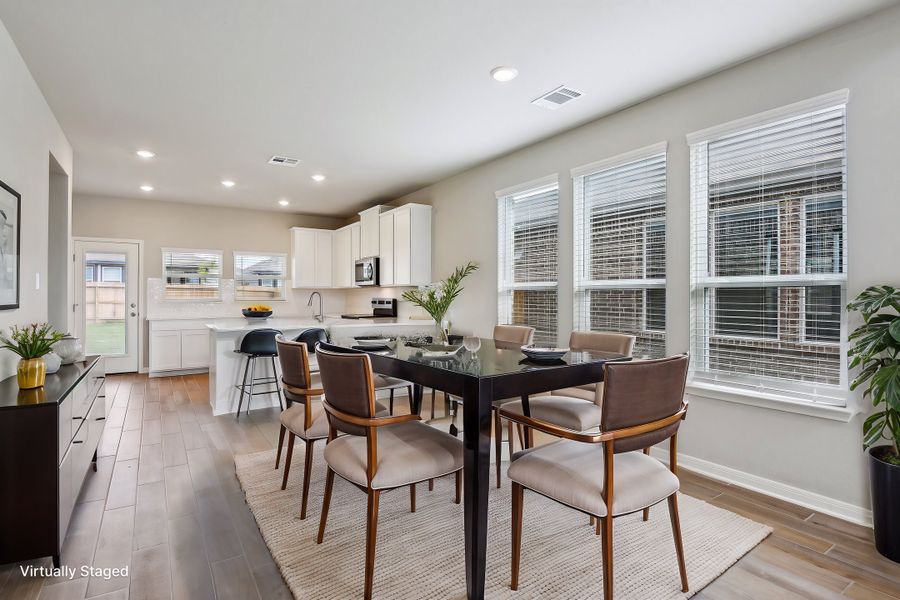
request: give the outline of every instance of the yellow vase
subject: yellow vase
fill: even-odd
[[[17,373],[17,380],[20,389],[32,389],[41,387],[45,384],[46,366],[43,358],[34,358],[32,359],[21,359],[18,364]]]

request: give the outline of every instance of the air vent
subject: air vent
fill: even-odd
[[[561,86],[553,90],[532,101],[533,105],[552,110],[557,109],[563,105],[582,96],[582,93],[563,86]]]
[[[270,164],[288,167],[295,167],[300,163],[300,159],[287,157],[286,156],[274,155],[270,159],[267,164]]]

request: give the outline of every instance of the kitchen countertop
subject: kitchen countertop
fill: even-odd
[[[433,323],[427,320],[413,319],[384,318],[362,319],[343,319],[339,317],[326,316],[325,321],[320,322],[308,317],[287,317],[279,318],[275,317],[264,320],[251,322],[243,318],[214,319],[207,323],[206,327],[215,332],[223,333],[248,331],[261,328],[271,328],[285,330],[291,330],[320,327],[327,329],[353,328],[369,326],[387,327],[402,326],[419,326],[425,328],[431,327]]]

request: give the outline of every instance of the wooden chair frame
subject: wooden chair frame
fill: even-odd
[[[328,444],[339,435],[332,419],[354,426],[365,428],[367,444],[367,458],[366,471],[367,483],[365,487],[349,482],[367,494],[367,517],[364,598],[370,600],[372,595],[379,504],[381,493],[402,487],[373,489],[372,482],[376,474],[378,462],[377,445],[377,431],[379,427],[414,421],[421,421],[421,417],[416,414],[394,415],[383,417],[364,418],[344,412],[329,404],[326,398],[323,402],[325,410],[329,416],[329,429]],[[316,544],[323,543],[324,536],[331,499],[335,473],[329,466],[327,470],[325,490]],[[375,395],[374,378],[370,361],[366,355],[366,372],[370,415],[375,413]],[[427,479],[409,484],[411,513],[416,511],[416,484],[429,481],[429,489],[433,489],[433,479]],[[461,502],[462,470],[454,471],[456,488],[454,501],[457,505]]]
[[[312,398],[324,395],[324,390],[320,388],[299,388],[284,382],[284,373],[282,373],[282,389],[291,394],[303,398],[304,413],[304,431],[308,432],[313,423],[312,406]],[[316,439],[305,438],[305,458],[300,517],[301,521],[306,518],[310,482],[313,460],[313,450]],[[282,423],[280,427],[275,469],[279,468],[285,434],[289,433],[287,451],[281,489],[285,490],[287,486],[296,434],[288,430]],[[280,343],[295,344],[301,348],[305,382],[311,382],[311,376],[309,356],[306,344],[282,340]]]
[[[594,433],[580,432],[500,409],[499,415],[526,428],[531,428],[559,438],[590,444],[603,443],[604,467],[604,485],[602,497],[607,507],[607,516],[589,515],[597,520],[597,533],[601,536],[604,600],[613,600],[613,529],[614,471],[615,441],[663,429],[687,417],[688,402],[683,400],[680,409],[674,414],[659,420],[625,428]],[[517,590],[518,586],[521,551],[524,486],[513,481],[512,486],[512,545],[511,590]],[[689,591],[684,555],[676,492],[667,498],[683,593]],[[677,430],[670,438],[669,468],[677,478]],[[648,508],[640,509],[644,513],[644,521],[648,518]],[[650,449],[644,449],[645,454]]]

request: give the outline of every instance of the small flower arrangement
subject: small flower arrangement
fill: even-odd
[[[12,326],[9,337],[0,334],[0,348],[4,348],[13,352],[26,360],[40,358],[51,352],[53,345],[67,335],[55,330],[47,323],[34,323],[29,326],[22,327]]]
[[[440,326],[453,302],[464,289],[461,285],[463,280],[479,268],[477,264],[471,261],[464,265],[457,267],[451,275],[442,281],[404,292],[402,298],[422,308],[434,319],[437,324],[445,343],[447,343],[446,331]]]

